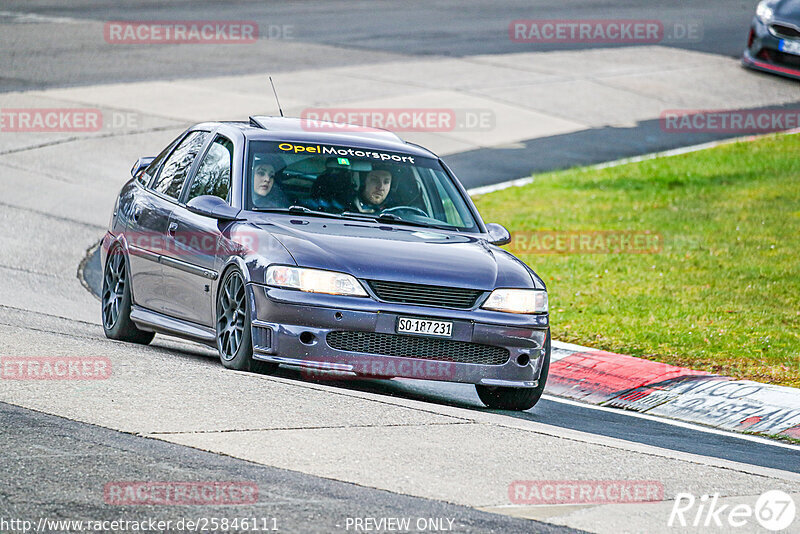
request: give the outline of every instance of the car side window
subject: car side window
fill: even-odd
[[[152,183],[153,179],[158,173],[164,161],[181,139],[182,135],[175,139],[163,150],[156,157],[143,171],[139,176],[139,181],[144,187],[148,187]]]
[[[464,227],[465,225],[462,218],[455,207],[450,195],[444,188],[442,184],[439,180],[434,180],[437,193],[441,201],[441,207],[444,211],[445,221],[449,224],[459,227]]]
[[[160,173],[151,189],[176,199],[180,196],[186,176],[195,158],[202,147],[208,132],[196,131],[189,134],[177,147],[165,161]]]
[[[231,169],[233,149],[233,142],[219,135],[211,145],[203,159],[192,182],[187,200],[203,195],[213,195],[227,201],[230,189],[231,179]]]
[[[138,172],[138,173],[135,177],[136,181],[143,187],[147,186],[151,178],[151,176],[147,174],[147,168],[144,168]]]

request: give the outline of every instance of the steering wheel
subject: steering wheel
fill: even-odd
[[[404,205],[389,208],[385,209],[381,211],[381,214],[391,214],[396,215],[398,211],[399,213],[406,212],[422,216],[428,218],[429,216],[425,211],[420,208],[412,206]]]

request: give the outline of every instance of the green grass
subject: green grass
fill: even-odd
[[[663,249],[654,254],[523,254],[519,256],[548,283],[553,338],[739,378],[800,387],[800,135],[785,135],[732,144],[679,156],[660,158],[601,170],[575,169],[538,175],[532,184],[475,197],[484,220],[504,224],[513,233],[527,231],[651,231],[663,236]]]

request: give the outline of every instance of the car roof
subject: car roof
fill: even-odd
[[[252,116],[248,122],[240,121],[221,122],[214,124],[230,126],[239,129],[248,140],[282,141],[302,143],[316,143],[399,152],[422,157],[437,158],[436,154],[418,145],[405,141],[395,134],[387,130],[326,121],[314,121],[314,129],[310,128],[304,120],[299,118],[267,116]],[[317,128],[324,131],[313,131]]]

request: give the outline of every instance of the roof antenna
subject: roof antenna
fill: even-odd
[[[279,110],[281,117],[284,117],[283,111],[282,111],[278,97],[274,84],[274,83],[271,76],[269,76],[269,80],[271,84],[276,100]]]

